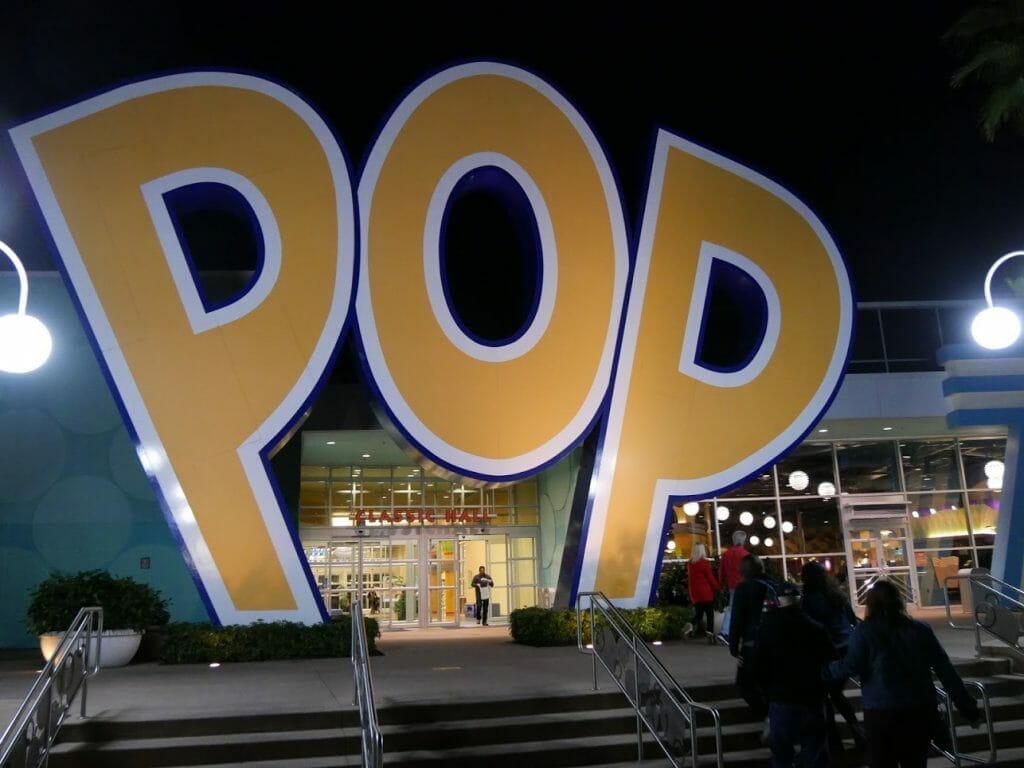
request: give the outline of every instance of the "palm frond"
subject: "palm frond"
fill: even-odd
[[[954,71],[951,80],[952,87],[958,87],[971,77],[988,78],[995,80],[1004,79],[999,76],[1009,74],[1013,76],[1020,72],[1024,72],[1024,33],[1018,40],[991,40],[982,44],[971,60]]]
[[[994,88],[987,97],[981,109],[980,130],[987,141],[993,141],[996,133],[1001,126],[1009,122],[1020,121],[1024,118],[1024,77],[1018,77],[1013,82]]]

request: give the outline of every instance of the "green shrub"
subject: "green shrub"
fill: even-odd
[[[282,621],[215,627],[207,623],[172,622],[164,628],[159,661],[167,664],[259,661],[316,658],[347,657],[351,656],[351,616],[340,616],[327,623],[311,625]],[[380,635],[378,621],[364,616],[369,653],[376,653],[376,638]]]
[[[67,631],[81,608],[95,606],[103,607],[103,625],[105,630],[143,630],[168,623],[167,601],[158,590],[127,577],[117,578],[102,570],[90,570],[69,574],[53,572],[30,591],[30,603],[26,612],[25,622],[31,632],[38,634]]]
[[[575,645],[577,641],[577,626],[576,611],[568,609],[548,609],[532,607],[514,610],[510,615],[510,632],[514,642],[537,647]],[[686,624],[692,619],[692,608],[669,606],[664,607],[623,610],[619,612],[644,641],[681,639]],[[582,617],[583,643],[590,643],[590,612],[585,610]]]

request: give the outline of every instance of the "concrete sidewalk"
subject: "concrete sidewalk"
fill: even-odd
[[[573,647],[535,648],[514,644],[505,626],[389,631],[377,640],[382,655],[370,659],[377,707],[405,703],[468,701],[535,695],[586,693],[593,690],[592,658]],[[225,664],[215,668],[204,665],[163,665],[148,662],[102,671],[88,682],[88,716],[98,719],[163,719],[251,713],[335,711],[353,706],[352,666],[349,659],[314,660]],[[657,647],[655,652],[682,687],[733,680],[736,665],[726,648],[695,641],[675,641]],[[8,724],[43,663],[37,654],[29,652],[0,660],[0,718]],[[924,611],[916,614],[932,625],[951,658],[967,660],[975,658],[973,632],[948,628],[944,611]],[[598,673],[602,691],[615,688],[608,674]]]

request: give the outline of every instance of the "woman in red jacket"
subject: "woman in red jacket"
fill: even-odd
[[[720,590],[720,586],[712,571],[710,563],[707,559],[705,545],[701,542],[695,542],[687,567],[689,594],[695,609],[694,620],[694,629],[689,636],[694,637],[707,636],[709,644],[715,644],[714,629],[714,613],[713,604],[715,593]],[[706,617],[706,624],[701,621],[702,617]]]

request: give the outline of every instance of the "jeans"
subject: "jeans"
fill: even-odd
[[[926,766],[929,754],[930,728],[933,711],[925,709],[870,709],[864,711],[864,728],[866,732],[868,745],[868,765],[872,768],[922,768]]]
[[[693,629],[695,633],[700,631],[703,628],[706,632],[714,634],[714,616],[713,601],[694,603],[694,616]]]
[[[769,706],[770,734],[770,742],[773,768],[790,768],[794,765],[795,745],[800,744],[800,759],[798,764],[803,768],[826,768],[829,764],[829,755],[826,734],[825,707],[823,701],[813,705],[771,702]]]
[[[489,604],[489,599],[478,599],[476,603],[476,613],[477,623],[487,624]]]

